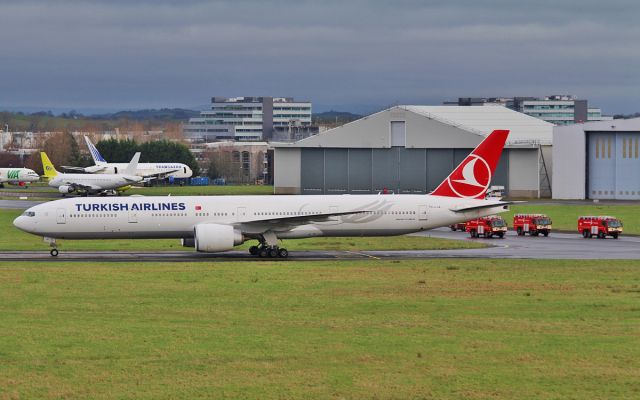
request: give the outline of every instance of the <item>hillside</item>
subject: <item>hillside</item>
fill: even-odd
[[[123,123],[128,121],[152,124],[187,121],[191,117],[199,115],[197,111],[182,109],[166,109],[151,110],[122,111],[115,113],[86,116],[75,112],[64,113],[57,116],[50,112],[39,112],[28,114],[20,112],[0,112],[0,126],[3,130],[7,124],[11,131],[97,131],[112,130],[117,127],[121,127]]]

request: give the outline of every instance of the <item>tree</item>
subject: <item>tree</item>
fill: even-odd
[[[87,160],[81,156],[78,145],[73,136],[67,132],[53,134],[44,144],[43,151],[47,153],[53,164],[57,167],[61,165],[86,166]]]

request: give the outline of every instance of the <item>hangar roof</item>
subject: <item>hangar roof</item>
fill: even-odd
[[[529,142],[533,141],[551,145],[552,140],[553,124],[507,108],[502,106],[398,106],[404,109],[444,123],[455,125],[467,130],[485,135],[496,129],[510,129],[510,133],[508,143],[513,144],[520,142]]]
[[[620,119],[588,122],[584,123],[565,126],[558,126],[554,129],[561,131],[566,131],[559,128],[572,128],[584,131],[614,132],[627,131],[640,131],[640,118],[632,118],[628,119]]]
[[[293,143],[271,143],[275,147],[326,147],[349,148],[383,148],[390,147],[390,121],[406,121],[406,148],[473,148],[487,135],[496,129],[507,129],[511,131],[507,145],[514,147],[527,147],[539,144],[551,145],[554,125],[550,123],[501,106],[429,106],[403,105],[390,108],[338,127]]]

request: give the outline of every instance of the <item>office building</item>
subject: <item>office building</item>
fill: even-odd
[[[573,95],[553,95],[542,98],[528,97],[481,97],[475,98],[469,97],[459,98],[457,102],[445,102],[444,105],[473,106],[503,106],[543,120],[558,125],[566,125],[576,123],[581,123],[595,121],[611,120],[613,117],[603,116],[600,108],[593,107],[589,107],[587,100],[576,99]]]
[[[297,101],[292,98],[272,97],[238,97],[232,98],[212,97],[210,110],[202,111],[200,117],[190,119],[188,123],[184,125],[183,130],[185,137],[193,142],[212,142],[224,140],[241,141],[248,141],[295,140],[304,138],[318,132],[317,127],[312,127],[312,106],[310,102],[304,101]]]

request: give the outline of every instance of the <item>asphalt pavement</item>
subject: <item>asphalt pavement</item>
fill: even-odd
[[[458,240],[478,241],[490,245],[490,247],[479,249],[379,251],[375,250],[359,251],[291,251],[287,260],[275,259],[279,261],[385,259],[474,258],[520,259],[640,259],[640,238],[623,236],[618,239],[584,239],[579,234],[553,233],[548,237],[519,237],[513,232],[509,232],[504,239],[470,239],[466,233],[455,232],[443,228],[418,234],[425,236]],[[203,262],[260,261],[265,259],[249,256],[246,251],[233,251],[211,254],[198,253],[193,251],[120,252],[116,251],[64,251],[64,244],[59,248],[60,252],[58,257],[51,257],[44,242],[41,251],[24,251],[0,252],[0,260],[23,261],[70,261],[85,262],[89,261],[122,262]]]

